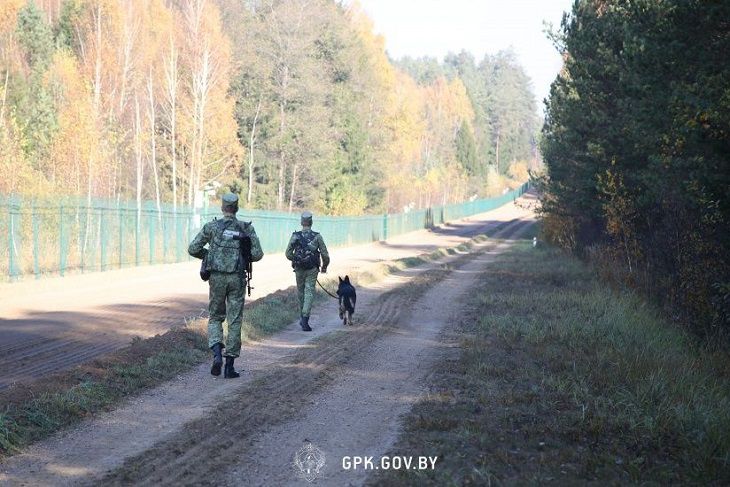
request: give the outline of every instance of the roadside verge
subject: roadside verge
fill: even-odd
[[[390,453],[411,453],[440,457],[434,470],[379,472],[369,480],[369,485],[496,485],[557,483],[561,485],[604,484],[676,484],[727,485],[730,481],[730,361],[728,354],[708,351],[670,323],[634,293],[613,290],[596,278],[591,268],[553,248],[536,248],[521,242],[512,251],[498,257],[463,305],[464,317],[442,339],[453,346],[454,353],[435,365],[429,392],[406,416],[404,430]]]
[[[163,334],[146,339],[136,339],[127,347],[89,362],[37,380],[30,387],[13,387],[0,393],[0,456],[8,456],[28,445],[97,413],[114,409],[122,402],[178,376],[209,360],[205,333],[205,320],[199,319],[181,325]],[[257,340],[273,334],[290,325],[296,318],[296,290],[292,287],[263,297],[245,308],[243,331],[248,340]],[[398,271],[436,261],[443,257],[469,248],[488,237],[480,235],[457,247],[443,248],[416,256],[370,265],[350,276],[360,285],[374,283]],[[495,234],[515,222],[509,221],[494,226],[488,233]],[[333,289],[335,278],[322,281],[325,286]],[[319,300],[324,295],[318,291]]]

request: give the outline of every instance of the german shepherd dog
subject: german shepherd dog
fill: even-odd
[[[339,299],[339,315],[340,319],[343,319],[343,325],[352,325],[352,316],[355,312],[356,298],[356,290],[349,280],[349,276],[345,276],[344,280],[338,276],[339,282],[338,288],[336,293]]]

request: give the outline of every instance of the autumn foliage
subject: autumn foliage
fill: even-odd
[[[455,202],[501,192],[524,181],[526,163],[535,161],[536,110],[526,77],[514,58],[486,59],[482,65],[455,55],[428,78],[416,72],[433,61],[394,62],[386,55],[384,39],[374,34],[372,23],[356,2],[346,5],[328,0],[3,0],[0,11],[0,194],[65,195],[143,201],[189,205],[198,204],[203,192],[230,188],[240,193],[249,207],[287,209],[306,207],[333,214],[392,211]],[[507,84],[492,77],[496,71],[517,73]],[[520,103],[528,109],[519,112],[502,110]]]

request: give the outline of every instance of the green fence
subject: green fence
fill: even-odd
[[[68,272],[93,272],[139,265],[180,262],[188,259],[187,245],[203,223],[219,215],[218,207],[196,212],[188,207],[178,207],[176,212],[170,205],[164,205],[158,210],[154,202],[145,202],[140,210],[134,202],[74,199],[32,200],[14,196],[0,197],[0,280],[14,280],[29,275],[64,274]],[[393,236],[490,210],[512,201],[529,189],[527,184],[498,197],[412,211],[406,213],[352,217],[316,217],[316,229],[325,235],[329,247],[336,247],[382,240]],[[292,231],[299,226],[299,215],[279,212],[241,209],[237,218],[253,221],[265,252],[280,252],[284,250]]]

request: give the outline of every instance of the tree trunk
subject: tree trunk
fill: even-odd
[[[191,166],[189,187],[191,203],[193,202],[194,192],[199,189],[202,172],[203,160],[205,152],[205,114],[207,106],[207,102],[212,80],[212,73],[213,69],[211,57],[211,52],[207,44],[202,50],[200,57],[200,63],[197,71],[193,73],[194,113],[194,124],[193,157]]]
[[[134,138],[136,167],[136,196],[137,218],[137,234],[139,235],[139,227],[141,222],[142,204],[143,173],[142,152],[142,134],[140,110],[138,97],[135,94],[135,129]]]
[[[291,184],[288,210],[291,214],[293,208],[293,204],[295,192],[297,172],[299,163],[294,163],[292,170],[292,180]]]
[[[156,207],[158,215],[158,219],[161,223],[162,218],[160,189],[156,155],[156,139],[155,135],[156,117],[156,109],[154,99],[154,89],[152,77],[152,70],[150,69],[147,88],[149,105],[148,110],[148,116],[150,127],[150,159],[154,178],[156,202]]]
[[[95,51],[96,59],[95,57],[94,80],[94,110],[97,115],[99,111],[101,91],[101,41],[102,37],[101,32],[101,4],[98,3],[94,21],[95,21],[95,36],[96,42]]]
[[[171,161],[172,171],[173,211],[176,215],[178,201],[177,188],[178,184],[177,177],[177,158],[176,135],[177,98],[178,84],[178,76],[177,53],[174,45],[174,41],[172,35],[170,37],[170,57],[169,62],[165,63],[165,72],[167,101],[169,105],[168,115],[169,119],[171,136]]]
[[[8,83],[10,70],[6,70],[6,76],[5,78],[3,91],[2,102],[0,105],[0,120],[4,120],[4,113],[6,104],[7,92]]]
[[[279,154],[280,158],[279,165],[279,175],[277,201],[277,206],[280,210],[283,206],[285,177],[285,153],[284,146],[285,118],[284,102],[283,101],[279,103],[280,107],[280,141]]]
[[[496,141],[496,163],[497,173],[499,174],[501,173],[500,168],[499,155],[500,135],[500,130],[498,127],[496,135],[497,136]]]
[[[250,151],[249,157],[248,172],[248,186],[247,203],[250,205],[252,197],[253,187],[253,178],[254,156],[255,133],[257,121],[260,111],[262,103],[262,97],[260,96],[257,106],[251,132],[250,139],[249,147]]]

